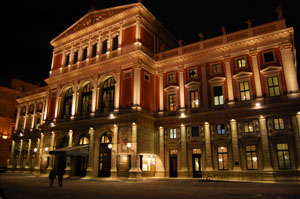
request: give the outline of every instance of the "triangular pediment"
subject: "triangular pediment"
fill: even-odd
[[[244,72],[240,72],[232,76],[234,79],[239,79],[248,78],[252,76],[252,72],[246,72],[242,71]]]
[[[130,4],[128,5],[120,6],[112,8],[107,8],[107,9],[91,11],[89,12],[84,16],[76,22],[52,41],[53,42],[65,37],[66,37],[69,35],[84,29],[88,27],[98,23],[107,19],[124,11],[134,7],[138,5],[136,4]]]
[[[264,69],[260,71],[264,74],[269,74],[278,72],[282,69],[281,68],[280,66],[269,66]]]
[[[200,82],[192,81],[188,83],[184,86],[187,88],[198,87],[200,84]]]
[[[176,91],[179,89],[179,86],[169,85],[171,86],[169,86],[165,88],[164,89],[165,92],[169,92]]]
[[[225,81],[225,77],[219,77],[217,76],[213,78],[209,80],[208,79],[208,83],[211,83],[209,84],[214,83],[223,83]]]

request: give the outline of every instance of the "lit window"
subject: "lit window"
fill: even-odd
[[[273,122],[274,120],[274,128],[277,130],[283,130],[285,127],[284,123],[284,119],[282,118],[274,118]]]
[[[223,105],[224,103],[224,99],[223,95],[222,86],[217,86],[213,88],[214,100],[214,105]]]
[[[92,88],[93,88],[91,83],[88,84],[83,87],[81,100],[81,115],[84,116],[89,115],[91,111],[92,99]]]
[[[167,83],[176,83],[176,73],[175,72],[173,73],[169,73],[167,76]]]
[[[142,171],[145,172],[149,172],[154,171],[156,166],[155,167],[156,162],[155,164],[155,158],[149,157],[140,156],[142,161],[140,163],[141,165],[140,166]]]
[[[191,68],[193,69],[188,69],[188,76],[190,79],[198,77],[197,76],[197,69],[195,68]]]
[[[267,78],[267,82],[269,94],[270,97],[280,96],[280,92],[278,78],[277,76],[273,77],[269,77]]]
[[[250,91],[249,82],[247,81],[243,82],[240,82],[239,85],[240,93],[240,97],[241,101],[246,101],[251,99],[250,95]]]
[[[190,108],[198,108],[199,106],[199,94],[198,90],[194,91],[190,91]]]
[[[238,69],[243,68],[245,68],[247,66],[246,62],[246,58],[242,57],[244,58],[240,58],[236,60],[237,67]]]
[[[225,125],[223,124],[218,124],[217,127],[217,134],[220,135],[225,135],[226,133]]]
[[[176,132],[176,128],[172,129],[171,128],[169,132],[170,134],[169,135],[170,139],[176,139],[177,137]]]
[[[247,133],[253,133],[254,129],[253,130],[253,125],[252,121],[245,121],[244,124],[244,132]]]
[[[246,146],[246,153],[247,165],[247,169],[250,170],[254,170],[258,169],[258,160],[256,150],[256,146],[254,145],[248,145],[250,146]]]
[[[172,94],[168,95],[168,105],[169,111],[176,111],[176,94]]]
[[[218,169],[221,170],[227,170],[228,168],[228,154],[227,147],[218,147]]]
[[[284,143],[285,144],[277,144],[277,152],[279,164],[279,168],[282,169],[290,169],[291,167],[290,157],[288,148],[288,144]]]
[[[212,74],[216,74],[221,73],[221,64],[219,63],[214,63],[216,64],[211,64],[211,68]]]
[[[85,145],[89,144],[89,139],[86,137],[81,137],[79,143],[79,145]]]

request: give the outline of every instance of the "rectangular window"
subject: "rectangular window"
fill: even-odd
[[[83,50],[82,55],[82,61],[86,60],[87,58],[87,52],[88,48],[86,46]]]
[[[217,134],[220,135],[225,135],[226,133],[225,125],[223,124],[218,124],[217,127]]]
[[[41,117],[39,116],[37,116],[36,121],[36,129],[38,129],[40,125],[41,119]]]
[[[277,76],[273,77],[269,77],[267,78],[267,82],[269,94],[270,97],[280,96],[280,92],[278,78]]]
[[[290,169],[291,167],[290,157],[288,148],[288,144],[284,143],[285,144],[277,144],[277,152],[279,164],[279,168],[282,169]]]
[[[170,83],[176,83],[177,82],[176,79],[176,73],[174,72],[175,73],[171,73],[167,74],[167,81],[168,85]]]
[[[199,91],[197,90],[195,91],[190,91],[190,108],[198,108],[199,106]]]
[[[192,137],[199,137],[199,126],[192,126],[191,129],[192,133]]]
[[[102,50],[101,54],[103,54],[107,52],[107,40],[104,40],[102,43]]]
[[[92,47],[92,56],[90,57],[96,57],[97,53],[97,43],[95,43]]]
[[[213,63],[215,64],[211,64],[211,69],[212,73],[210,74],[216,74],[221,73],[221,64],[219,63]]]
[[[273,51],[269,52],[267,52],[263,53],[264,63],[270,63],[275,62],[275,59]]]
[[[218,147],[218,169],[221,170],[227,170],[228,168],[228,154],[227,147]]]
[[[219,105],[223,105],[224,104],[224,100],[222,86],[217,86],[213,88],[214,100],[214,104],[215,106]]]
[[[78,50],[74,52],[73,64],[76,64],[78,61]]]
[[[253,125],[252,121],[245,121],[244,124],[244,132],[247,133],[253,133],[254,129],[253,130]]]
[[[246,58],[242,57],[244,58],[239,58],[236,60],[236,64],[238,69],[245,68],[246,68],[247,64],[246,62]]]
[[[67,54],[65,57],[65,66],[68,66],[69,64],[70,58],[70,54]]]
[[[250,146],[246,146],[246,152],[247,168],[249,170],[254,170],[258,169],[258,162],[256,150],[256,146],[254,145],[248,145]]]
[[[116,50],[118,47],[118,36],[115,36],[113,39],[113,41],[112,50]]]
[[[197,69],[195,68],[191,68],[193,69],[188,69],[188,76],[190,79],[197,78]]]
[[[177,138],[176,129],[175,127],[174,129],[170,129],[169,134],[170,139],[176,139]]]
[[[176,111],[176,94],[172,94],[168,95],[168,105],[169,111]]]
[[[283,118],[274,118],[273,122],[274,120],[274,128],[277,130],[281,130],[285,129],[284,120]]]
[[[239,83],[240,97],[241,101],[246,101],[251,99],[250,95],[250,91],[249,82],[247,81],[243,82],[241,82]]]

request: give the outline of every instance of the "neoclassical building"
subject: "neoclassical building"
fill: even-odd
[[[41,173],[54,169],[66,169],[67,175],[97,177],[187,177],[210,176],[214,179],[256,181],[299,180],[300,170],[300,96],[296,72],[295,47],[293,43],[293,27],[286,27],[284,18],[270,23],[245,29],[240,31],[204,40],[184,46],[178,43],[173,35],[140,2],[106,9],[90,11],[70,27],[50,42],[54,48],[50,74],[46,80],[47,86],[23,95],[18,101],[18,112],[11,155],[11,170]]]

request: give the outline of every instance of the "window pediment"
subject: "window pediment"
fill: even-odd
[[[201,83],[200,82],[192,81],[190,82],[185,85],[186,88],[199,87],[199,86]]]
[[[242,79],[251,77],[253,73],[251,72],[246,72],[242,71],[244,72],[240,72],[232,76],[234,79]]]
[[[223,83],[224,82],[226,78],[224,77],[215,77],[209,80],[208,81],[209,84],[219,83]]]
[[[169,92],[176,91],[179,89],[179,86],[169,85],[171,86],[169,86],[165,88],[164,89],[165,92]]]
[[[260,71],[262,72],[262,73],[266,75],[266,74],[270,74],[280,72],[281,68],[280,66],[269,66],[264,69]]]

